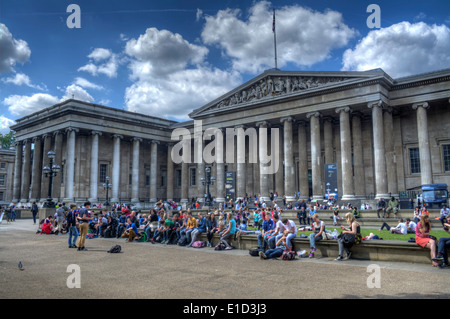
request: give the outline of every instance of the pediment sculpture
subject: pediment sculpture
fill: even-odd
[[[220,108],[258,100],[280,95],[293,93],[329,85],[344,81],[348,79],[344,77],[331,77],[295,76],[268,76],[245,88],[238,91],[216,104],[216,108]]]

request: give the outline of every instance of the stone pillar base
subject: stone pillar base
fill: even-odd
[[[377,200],[381,198],[385,199],[389,199],[390,198],[389,194],[376,194],[375,199],[377,199]]]
[[[39,222],[44,219],[48,217],[49,216],[54,216],[55,212],[56,212],[56,208],[40,208],[38,214],[38,218],[39,218],[38,222]]]
[[[295,196],[286,196],[286,203],[292,202],[291,203],[297,202],[296,201],[296,200]],[[283,200],[281,199],[283,198],[279,199],[277,200]]]
[[[344,201],[349,200],[354,200],[357,198],[353,195],[343,195],[341,199],[342,200]]]

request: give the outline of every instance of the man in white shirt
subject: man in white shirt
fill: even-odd
[[[407,228],[408,230],[407,224],[403,221],[402,217],[399,221],[399,224],[395,227],[390,227],[385,221],[380,229],[381,230],[386,227],[391,233],[402,234],[406,235],[407,233]]]
[[[274,249],[276,246],[276,244],[283,234],[284,226],[277,213],[273,213],[275,214],[272,216],[274,223],[275,221],[275,229],[266,239],[268,243],[268,245],[270,249]]]
[[[297,232],[297,228],[295,224],[292,220],[286,218],[282,220],[282,226],[283,228],[281,234],[277,235],[276,241],[277,241],[281,238],[283,234],[286,234],[286,249],[288,250],[292,250],[292,245],[291,240],[296,237]]]
[[[416,226],[417,226],[415,222],[410,220],[408,217],[406,220],[407,229],[407,233],[414,233],[415,235],[416,230]]]

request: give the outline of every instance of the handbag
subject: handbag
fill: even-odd
[[[344,247],[349,248],[351,248],[355,242],[355,236],[356,235],[347,233],[343,234],[342,233],[337,237],[340,238],[342,240]]]

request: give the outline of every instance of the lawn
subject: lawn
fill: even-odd
[[[415,234],[406,234],[408,235],[394,234],[390,233],[390,231],[386,230],[380,231],[379,229],[371,228],[373,229],[367,228],[361,228],[361,235],[364,237],[370,235],[370,233],[374,233],[384,240],[392,240],[407,241],[411,238],[415,237]],[[432,230],[430,234],[438,239],[442,237],[450,237],[450,234],[442,230]],[[309,231],[298,231],[297,236],[303,234],[308,236],[313,232]],[[332,232],[334,228],[327,228]],[[341,232],[340,228],[336,228],[340,232]]]

